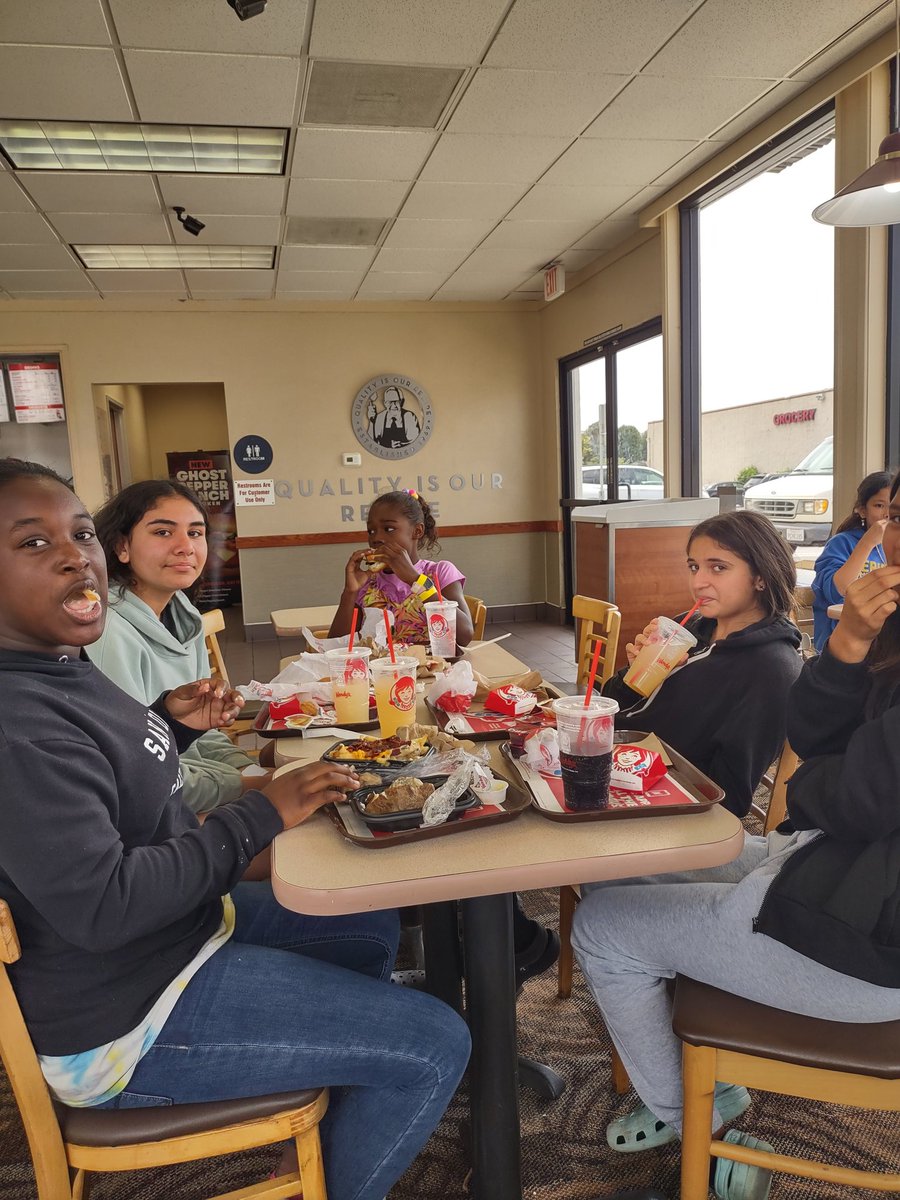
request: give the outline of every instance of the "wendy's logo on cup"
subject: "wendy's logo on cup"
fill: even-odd
[[[410,676],[398,678],[391,687],[390,696],[390,702],[393,707],[401,711],[411,711],[414,705],[415,695],[415,682]]]
[[[349,683],[355,680],[367,679],[368,675],[367,665],[365,659],[355,659],[347,661],[344,673],[344,678],[345,682]]]
[[[429,623],[431,634],[436,638],[448,636],[450,632],[450,626],[445,616],[440,613],[431,613],[429,619]]]

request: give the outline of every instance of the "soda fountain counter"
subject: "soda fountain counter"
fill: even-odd
[[[686,544],[690,528],[719,511],[718,500],[710,498],[676,498],[595,505],[571,510],[576,593],[615,603],[623,614],[616,669],[626,664],[624,648],[657,615],[673,616],[691,607],[686,566]]]

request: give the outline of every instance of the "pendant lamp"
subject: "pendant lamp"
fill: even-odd
[[[876,161],[854,180],[831,198],[815,208],[812,215],[816,221],[833,226],[852,227],[882,226],[900,223],[900,132],[892,132],[882,140]],[[895,109],[893,128],[900,126],[900,114],[897,110],[900,105],[900,0],[895,0],[895,25],[897,40],[897,69],[894,81]]]

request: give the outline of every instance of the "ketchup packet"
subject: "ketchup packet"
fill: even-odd
[[[521,716],[530,714],[538,703],[538,698],[534,693],[526,691],[517,685],[507,685],[489,692],[484,701],[484,709],[510,716]]]
[[[621,744],[613,746],[612,768],[610,782],[612,786],[626,791],[639,792],[647,791],[666,774],[666,765],[660,755],[651,750],[628,744]]]

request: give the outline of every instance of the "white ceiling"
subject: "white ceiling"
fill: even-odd
[[[892,27],[891,0],[470,0],[269,0],[265,13],[242,23],[224,0],[3,0],[0,16],[0,118],[276,126],[291,129],[286,176],[257,177],[13,171],[0,161],[0,298],[51,299],[142,296],[185,299],[464,300],[540,299],[540,267],[554,258],[579,271],[635,232],[638,209],[867,42]],[[276,245],[275,270],[83,270],[69,243],[191,243],[170,212],[177,203],[207,224],[199,239],[209,245]],[[379,240],[371,246],[287,245],[288,218],[314,218],[304,228],[326,227],[325,218],[368,219]],[[315,100],[355,114],[358,126],[335,128],[306,121],[306,99],[317,62]],[[441,114],[425,128],[378,128],[370,118],[423,122],[437,103]]]

